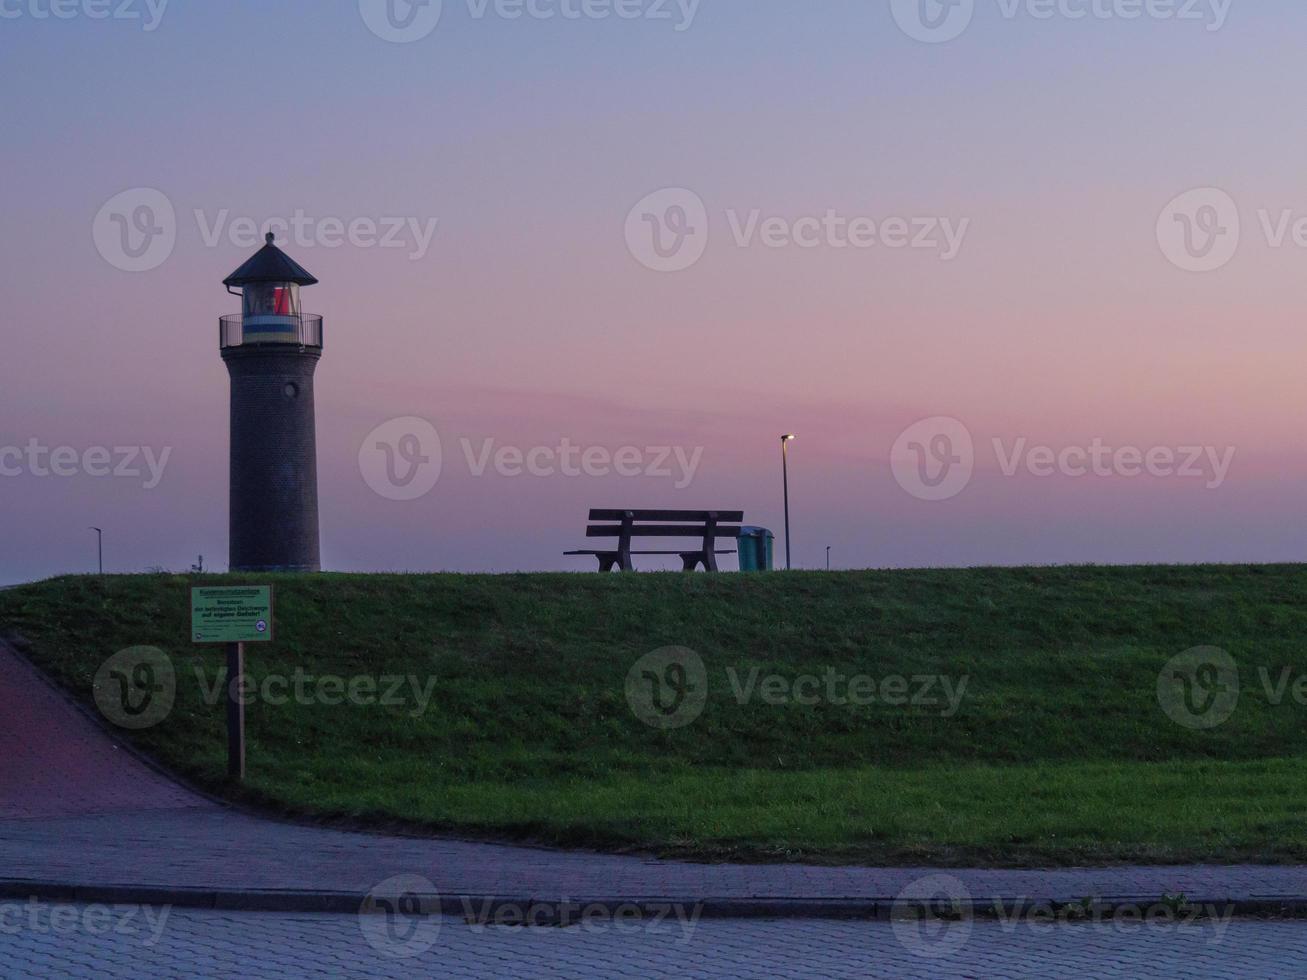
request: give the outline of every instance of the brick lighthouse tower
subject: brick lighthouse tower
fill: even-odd
[[[220,317],[220,351],[230,375],[230,570],[257,572],[317,572],[320,567],[313,376],[322,351],[322,317],[301,313],[299,289],[319,281],[273,244],[274,236],[267,234],[267,244],[223,282],[229,292],[242,298],[242,314]]]

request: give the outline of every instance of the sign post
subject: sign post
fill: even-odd
[[[243,781],[245,776],[245,706],[241,691],[244,681],[244,643],[227,643],[227,671],[226,714],[228,737],[228,776],[238,781]]]
[[[192,589],[192,640],[198,644],[225,643],[227,658],[226,697],[226,714],[228,738],[228,772],[230,777],[239,781],[245,776],[244,647],[245,642],[270,642],[273,638],[273,590],[271,586],[238,586],[234,587],[197,587]]]

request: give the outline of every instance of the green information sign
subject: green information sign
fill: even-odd
[[[271,586],[239,586],[235,587],[198,587],[192,589],[192,635],[194,643],[224,643],[267,642],[273,640],[273,591]]]

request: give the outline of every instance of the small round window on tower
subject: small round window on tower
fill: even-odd
[[[287,383],[284,388],[285,397],[289,399],[293,399],[298,397],[299,391],[298,385],[294,383]]]

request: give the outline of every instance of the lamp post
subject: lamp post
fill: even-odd
[[[788,571],[792,568],[788,484],[788,444],[796,438],[794,434],[786,434],[781,437],[783,470],[784,508],[786,559],[786,567]]]
[[[99,574],[103,576],[102,528],[94,527],[89,527],[97,533],[97,550]]]

